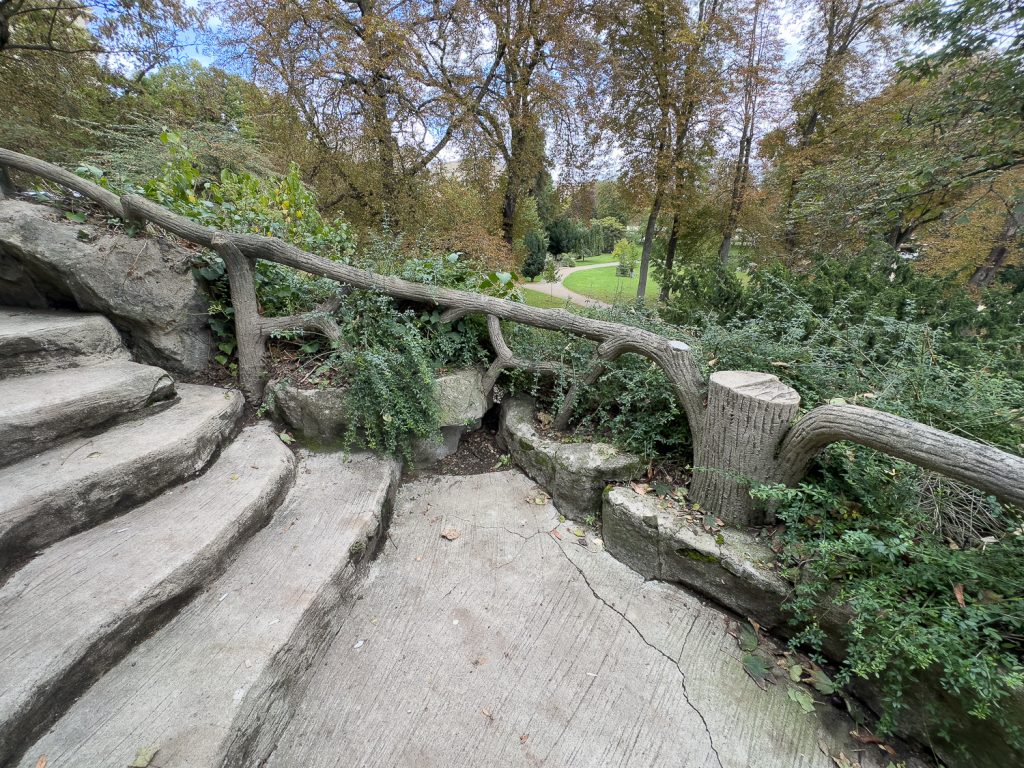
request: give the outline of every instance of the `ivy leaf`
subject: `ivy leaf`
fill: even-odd
[[[789,676],[792,681],[797,683],[801,681],[802,677],[804,671],[802,666],[798,664],[793,664],[789,669]]]
[[[755,630],[747,623],[740,623],[738,642],[740,649],[748,653],[753,652],[758,646],[758,636]]]
[[[836,687],[834,683],[822,669],[815,669],[811,674],[810,684],[818,691],[824,695],[830,695],[836,692]]]
[[[69,211],[64,214],[66,219],[76,223],[84,223],[88,220],[84,213],[71,212]]]
[[[814,711],[814,701],[810,694],[803,690],[793,687],[789,687],[788,691],[788,695],[790,699],[798,704],[804,713],[810,713]]]
[[[771,680],[771,669],[765,659],[757,655],[749,654],[744,656],[742,662],[745,671],[760,689],[766,690],[768,684]]]
[[[286,431],[279,432],[279,437],[286,445],[290,445],[295,442],[295,438]]]

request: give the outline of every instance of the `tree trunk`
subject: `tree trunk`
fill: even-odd
[[[797,392],[773,375],[746,371],[728,371],[713,373],[709,379],[708,400],[702,437],[695,447],[693,480],[691,496],[707,511],[720,517],[729,525],[738,526],[758,525],[770,522],[772,513],[757,508],[749,493],[749,482],[778,482],[775,452],[791,421],[798,413],[800,398]]]
[[[663,303],[667,302],[670,296],[670,279],[673,273],[674,265],[674,259],[678,244],[680,223],[680,213],[678,201],[673,212],[673,216],[670,236],[667,244],[664,268],[664,276],[659,297],[659,301]]]
[[[1010,253],[1010,249],[1019,236],[1020,232],[1020,220],[1012,207],[1008,209],[1004,227],[984,263],[978,267],[969,280],[969,285],[978,288],[984,288],[990,285],[1004,265]]]
[[[722,264],[726,266],[728,262],[733,238],[742,206],[744,192],[749,171],[749,160],[753,137],[753,123],[744,123],[730,197],[730,204],[722,242],[719,249],[719,257]]]
[[[648,270],[657,220],[662,206],[664,193],[663,184],[659,184],[652,202],[651,208],[646,227],[639,269],[638,282],[636,297],[638,301],[643,301],[645,296]]]

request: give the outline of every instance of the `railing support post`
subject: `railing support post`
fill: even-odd
[[[16,194],[16,189],[10,176],[8,168],[6,166],[0,165],[0,199],[12,197]]]
[[[214,236],[212,246],[224,261],[229,280],[230,294],[233,308],[238,360],[239,386],[247,402],[255,408],[262,403],[265,383],[263,362],[265,354],[265,341],[261,325],[255,288],[255,262],[246,256],[226,237]]]
[[[728,371],[713,373],[709,379],[708,402],[701,438],[696,444],[691,499],[732,526],[760,525],[770,521],[771,513],[756,506],[748,491],[750,481],[778,481],[776,449],[798,411],[800,398],[796,391],[783,383],[774,375],[747,371]]]

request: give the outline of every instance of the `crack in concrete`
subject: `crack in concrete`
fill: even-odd
[[[699,708],[694,705],[687,690],[686,675],[678,661],[654,644],[650,642],[636,624],[626,616],[625,612],[617,609],[601,596],[592,585],[582,568],[574,562],[562,546],[560,542],[551,537],[559,551],[580,575],[584,582],[595,598],[607,608],[624,620],[633,630],[642,642],[673,664],[679,673],[684,698],[689,706],[701,721],[705,730],[711,749],[715,756],[720,768],[725,768],[714,741],[708,722]]]

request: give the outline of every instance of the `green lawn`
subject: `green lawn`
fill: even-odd
[[[567,302],[563,299],[549,295],[540,291],[523,288],[522,292],[525,298],[525,303],[530,306],[540,308],[567,308]]]
[[[589,257],[584,260],[575,260],[575,266],[582,266],[606,263],[617,263],[618,259],[611,254],[602,254],[601,256]]]
[[[624,278],[616,276],[616,266],[609,266],[605,268],[579,271],[570,275],[562,282],[567,289],[586,296],[610,303],[629,302],[634,298],[639,278]],[[656,301],[661,288],[649,273],[646,290],[646,300],[649,304]]]

